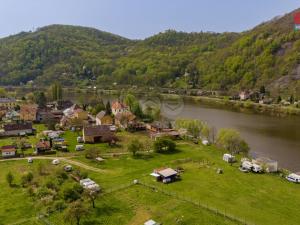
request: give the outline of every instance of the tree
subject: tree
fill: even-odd
[[[45,108],[46,106],[47,100],[45,95],[44,92],[36,92],[34,95],[34,98],[36,105],[37,103],[40,108]]]
[[[204,125],[203,124],[201,121],[197,120],[182,119],[178,119],[175,121],[175,125],[177,129],[183,128],[187,130],[187,132],[195,138],[198,138],[200,135]]]
[[[10,187],[11,186],[12,186],[14,179],[14,178],[13,174],[9,171],[6,175],[6,180]]]
[[[154,151],[160,153],[168,152],[172,152],[176,150],[176,143],[170,139],[168,138],[158,138],[154,143]]]
[[[260,92],[261,94],[265,94],[266,92],[265,86],[261,86],[260,88]]]
[[[2,98],[7,97],[7,93],[5,89],[4,88],[0,88],[0,98]]]
[[[64,200],[72,202],[77,200],[81,198],[81,194],[80,196],[81,192],[80,194],[77,190],[74,189],[75,185],[74,187],[68,187],[63,190],[63,192]]]
[[[233,129],[222,129],[218,132],[217,141],[217,145],[222,148],[231,152],[232,154],[237,153],[243,152],[246,153],[249,151],[249,147],[247,143],[242,139],[238,131],[237,131]]]
[[[111,115],[112,113],[110,101],[107,101],[105,109],[106,113],[106,115]]]
[[[68,222],[72,223],[75,221],[76,224],[79,225],[82,218],[88,216],[89,212],[90,211],[86,208],[81,200],[78,200],[74,202],[70,204],[70,205],[66,211],[64,218],[66,222]]]
[[[137,100],[135,96],[131,94],[127,94],[124,101],[127,106],[129,107],[130,111],[132,111],[135,104],[136,104]]]
[[[59,82],[55,82],[52,86],[51,84],[51,88],[52,98],[54,101],[61,100],[63,96],[62,97],[63,93],[63,92],[61,84]]]
[[[97,159],[95,158],[99,157],[100,153],[100,150],[96,148],[90,148],[86,150],[85,157],[89,159]]]
[[[95,200],[99,197],[100,193],[100,191],[90,190],[89,191],[88,189],[84,191],[84,196],[85,196],[91,201],[93,209],[94,207],[95,209]]]
[[[25,187],[29,182],[30,184],[33,179],[33,175],[30,171],[29,173],[25,174],[21,177],[21,182],[23,187]]]
[[[289,99],[290,103],[293,104],[295,99],[294,100],[294,95],[291,95]]]
[[[134,155],[132,156],[135,156],[137,152],[142,151],[144,148],[143,144],[140,140],[136,139],[135,139],[133,140],[129,143],[129,144],[127,148],[129,152],[130,152]]]
[[[282,100],[281,96],[279,95],[277,99],[277,103],[279,104]]]

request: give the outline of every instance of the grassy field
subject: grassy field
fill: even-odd
[[[105,161],[100,163],[86,159],[83,152],[75,155],[73,159],[103,170],[103,173],[89,172],[89,177],[95,180],[106,191],[129,183],[136,179],[144,183],[174,194],[183,198],[187,198],[225,213],[246,221],[251,224],[274,225],[280,224],[291,225],[299,224],[298,211],[300,207],[300,186],[288,182],[277,174],[243,174],[238,169],[238,164],[230,165],[221,160],[223,152],[212,146],[206,147],[182,141],[177,141],[178,151],[170,154],[145,153],[136,158],[129,155],[123,155],[107,157]],[[198,208],[193,205],[142,186],[134,186],[129,188],[100,197],[97,201],[97,209],[81,224],[141,224],[146,220],[152,218],[165,224],[232,224],[228,220],[204,209]],[[16,171],[17,178],[26,170],[30,169],[31,165],[27,165],[26,161],[18,162],[0,162],[0,223],[7,224],[24,217],[29,218],[35,215],[36,211],[31,200],[22,188],[9,188],[4,177],[8,170]],[[184,168],[180,181],[166,185],[156,182],[149,174],[156,168],[163,167]],[[141,133],[131,134],[124,132],[118,134],[122,141],[118,147],[111,148],[106,144],[86,145],[86,148],[95,147],[99,149],[102,154],[108,153],[126,152],[126,145],[128,141],[137,138],[143,141],[147,141],[147,137]],[[69,131],[64,135],[70,146],[75,147],[77,134]],[[54,221],[61,219],[61,215],[55,215],[50,219]],[[225,172],[221,175],[216,172],[219,167]],[[11,202],[19,202],[12,206]]]

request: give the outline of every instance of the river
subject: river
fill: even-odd
[[[173,103],[167,104],[158,98],[146,98],[148,99],[141,98],[141,104],[155,104],[161,106],[163,114],[171,119],[181,118],[198,119],[204,121],[218,129],[223,128],[233,128],[239,131],[251,148],[250,154],[267,157],[279,162],[279,166],[296,172],[300,171],[300,117],[292,117],[282,118],[263,115],[242,113],[232,111],[213,107],[205,104],[187,100],[175,101],[175,106]],[[116,97],[110,96],[103,97],[104,101],[117,99]],[[76,99],[76,95],[72,94],[64,97],[67,98]],[[80,95],[86,95],[81,93]]]

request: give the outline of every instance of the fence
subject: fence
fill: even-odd
[[[102,196],[108,195],[131,187],[137,185],[139,185],[143,187],[151,189],[153,191],[159,192],[167,196],[172,197],[183,202],[185,202],[193,205],[199,208],[201,208],[207,210],[212,213],[236,223],[244,225],[255,225],[252,223],[250,223],[245,220],[244,220],[232,215],[224,210],[224,211],[218,209],[210,206],[207,204],[205,204],[200,201],[196,201],[190,198],[181,195],[175,192],[172,192],[156,186],[147,183],[142,181],[137,181],[139,182],[132,182],[128,183],[115,187],[107,189],[102,193]],[[46,225],[62,225],[59,223],[55,222],[52,220],[50,221],[48,216],[46,216],[42,214],[40,214],[37,219],[38,219],[39,223]]]
[[[191,204],[200,208],[202,208],[218,215],[225,218],[237,223],[245,225],[255,225],[252,223],[250,223],[245,220],[239,218],[230,214],[225,211],[222,211],[216,208],[212,207],[207,204],[202,203],[199,201],[192,200],[191,198],[188,198],[184,196],[182,196],[174,192],[172,192],[165,190],[162,188],[157,187],[153,185],[148,184],[144,182],[139,181],[139,183],[138,184],[151,189],[151,190],[156,191],[168,196],[173,197],[181,201],[183,201]]]

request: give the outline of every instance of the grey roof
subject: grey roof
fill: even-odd
[[[160,171],[158,171],[158,175],[159,174],[164,177],[168,177],[172,176],[177,175],[177,172],[174,170],[170,168],[165,169]]]
[[[0,103],[5,103],[16,102],[16,99],[12,98],[0,98]]]
[[[101,119],[105,116],[106,112],[104,111],[100,111],[96,116],[96,118]]]

